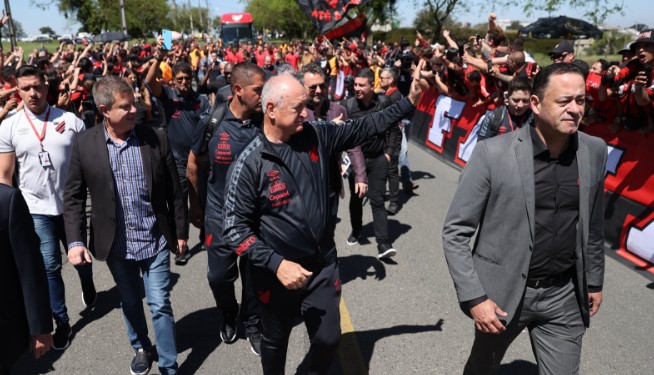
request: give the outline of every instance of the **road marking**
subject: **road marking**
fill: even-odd
[[[338,352],[342,368],[345,375],[364,375],[368,374],[368,369],[363,359],[356,335],[356,333],[343,298],[341,298],[340,302],[341,342],[339,346]]]

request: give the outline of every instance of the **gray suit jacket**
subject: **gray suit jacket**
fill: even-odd
[[[459,302],[465,302],[486,295],[508,314],[506,324],[513,319],[524,294],[534,242],[535,224],[535,188],[533,162],[533,149],[528,125],[520,130],[486,140],[477,144],[467,165],[461,174],[458,187],[446,217],[443,232],[443,245],[448,266],[455,285]],[[603,286],[604,263],[604,236],[603,232],[604,194],[604,175],[607,152],[606,144],[601,139],[579,132],[577,156],[580,185],[580,199],[577,246],[575,251],[576,267],[575,279],[576,292],[584,322],[588,327],[589,318],[588,285],[599,287]],[[470,248],[470,239],[478,231],[474,246]]]

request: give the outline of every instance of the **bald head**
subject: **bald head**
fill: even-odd
[[[288,142],[294,134],[300,133],[303,129],[303,123],[307,116],[306,104],[308,96],[305,87],[293,76],[284,75],[271,78],[264,86],[262,94],[262,103],[264,114],[263,132],[267,139],[274,143]]]
[[[272,103],[276,107],[283,107],[288,98],[298,98],[303,97],[305,101],[307,96],[305,88],[298,79],[291,75],[281,75],[270,78],[264,86],[261,97],[263,110],[265,114],[269,103]]]

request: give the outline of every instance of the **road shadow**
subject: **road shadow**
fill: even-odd
[[[177,344],[178,354],[191,349],[184,362],[179,365],[178,373],[181,375],[188,374],[195,374],[210,355],[222,342],[219,335],[220,325],[222,321],[222,317],[217,308],[213,307],[193,312],[183,317],[176,322]]]
[[[407,233],[411,230],[412,226],[405,223],[402,223],[395,219],[388,218],[388,229],[389,241],[392,243],[396,241],[399,237]],[[363,225],[362,228],[361,235],[359,240],[359,244],[363,245],[373,243],[373,241],[377,242],[374,237],[374,226],[372,221]]]
[[[376,257],[355,254],[343,257],[339,257],[339,271],[342,285],[359,278],[365,280],[370,277],[376,280],[383,280],[386,276],[386,270],[384,264],[379,261]]]
[[[391,327],[372,330],[347,333],[342,336],[342,340],[346,340],[348,335],[355,335],[359,345],[366,367],[369,368],[370,363],[374,350],[375,344],[379,341],[388,337],[409,334],[421,333],[426,332],[441,331],[444,323],[444,319],[439,319],[435,324],[429,325],[400,325]]]
[[[420,171],[412,171],[412,180],[430,179],[434,179],[435,177],[432,173],[428,172]]]
[[[538,375],[538,366],[534,363],[523,360],[516,360],[510,363],[501,365],[498,371],[498,375]]]
[[[111,289],[104,291],[98,291],[96,304],[94,308],[82,310],[79,314],[81,318],[76,320],[71,326],[72,331],[70,341],[71,345],[85,345],[82,343],[76,343],[75,338],[76,334],[81,331],[88,325],[94,321],[102,318],[111,312],[112,310],[120,308],[120,297],[117,287],[113,286]],[[36,361],[31,353],[27,352],[22,355],[12,368],[12,374],[30,375],[47,373],[56,371],[54,364],[58,361],[65,352],[51,349],[44,356]]]
[[[654,289],[654,282],[652,283],[651,283],[645,286],[649,289]]]
[[[364,365],[367,370],[370,366],[370,363],[376,342],[387,337],[406,334],[411,334],[436,331],[442,331],[442,327],[444,323],[444,319],[440,319],[433,325],[402,325],[374,330],[365,331],[361,331],[346,333],[341,336],[341,345],[345,342],[355,340],[359,345]],[[328,375],[340,375],[345,374],[343,362],[342,364],[338,354],[330,369]],[[308,357],[306,357],[298,367],[296,374],[304,374],[308,361]],[[347,366],[351,366],[351,364],[344,364]],[[343,350],[342,346],[339,350]],[[347,372],[352,374],[352,371]]]

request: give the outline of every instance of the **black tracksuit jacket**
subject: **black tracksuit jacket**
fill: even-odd
[[[287,162],[281,158],[263,134],[259,134],[242,152],[236,162],[229,169],[225,191],[223,236],[226,243],[239,255],[247,254],[252,265],[275,272],[283,259],[295,262],[312,272],[318,271],[324,266],[336,261],[336,252],[333,230],[328,230],[329,214],[329,162],[331,154],[352,148],[379,134],[411,114],[414,108],[406,98],[385,109],[354,120],[349,120],[342,126],[336,126],[332,123],[305,122],[303,131],[294,135],[288,143],[302,167],[291,171]],[[309,186],[299,186],[297,177],[309,173]],[[317,213],[307,208],[317,206]]]

